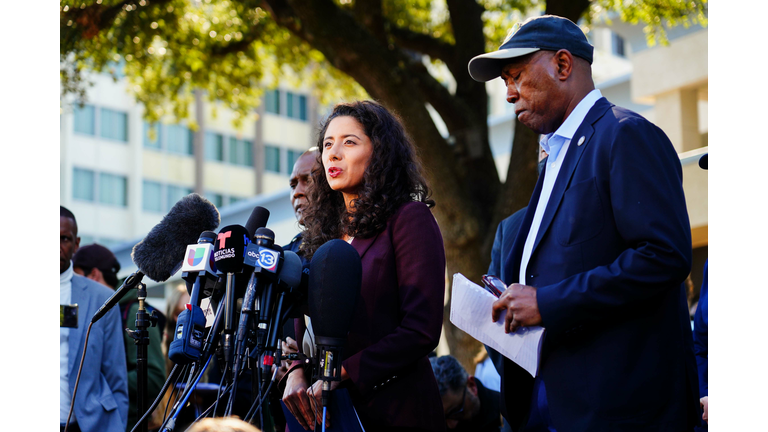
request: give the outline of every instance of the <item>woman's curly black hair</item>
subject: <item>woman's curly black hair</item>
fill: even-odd
[[[398,117],[375,101],[355,101],[357,102],[337,104],[322,126],[317,140],[318,156],[311,174],[311,183],[308,189],[308,206],[304,212],[304,239],[301,247],[306,257],[311,258],[316,250],[327,241],[340,238],[345,234],[354,237],[367,238],[383,231],[389,218],[407,201],[420,201],[432,207],[436,204],[430,197],[430,192],[412,142]],[[324,149],[323,143],[326,130],[333,119],[344,116],[352,117],[360,123],[373,146],[373,152],[364,173],[362,184],[357,198],[351,202],[352,212],[347,211],[341,192],[332,190],[327,181],[322,161]]]

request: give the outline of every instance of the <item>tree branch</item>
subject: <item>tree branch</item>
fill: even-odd
[[[405,28],[400,28],[393,23],[389,23],[389,29],[390,33],[400,47],[419,52],[432,58],[441,60],[447,64],[453,62],[455,55],[455,46],[444,42],[425,34],[415,32]]]
[[[354,4],[353,12],[358,21],[382,43],[387,44],[387,37],[385,29],[385,20],[382,13],[382,0],[357,0]]]

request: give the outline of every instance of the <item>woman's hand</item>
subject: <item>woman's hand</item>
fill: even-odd
[[[317,424],[322,424],[322,418],[323,414],[322,405],[322,389],[323,381],[318,379],[307,391],[307,394],[313,409],[317,417]],[[346,370],[342,365],[340,375],[341,381],[330,381],[330,391],[334,390],[340,386],[341,382],[350,379],[350,378]],[[326,428],[330,428],[330,413],[326,413]]]
[[[321,425],[323,420],[322,393],[323,380],[318,380],[306,391],[312,407],[313,411],[316,415],[316,424]],[[330,390],[333,391],[340,385],[340,381],[330,381]],[[326,428],[330,428],[330,413],[326,412],[326,422],[325,424]]]
[[[294,416],[302,427],[306,430],[313,430],[314,426],[314,416],[312,412],[312,406],[307,391],[309,386],[307,380],[304,375],[302,369],[291,373],[286,380],[286,384],[282,400],[288,409]]]
[[[283,357],[289,354],[297,353],[298,349],[297,342],[293,339],[291,337],[287,337],[285,341],[281,341],[281,353]],[[278,383],[289,369],[291,365],[291,361],[286,359],[281,361],[279,365],[275,365],[272,367],[277,369],[275,380]]]

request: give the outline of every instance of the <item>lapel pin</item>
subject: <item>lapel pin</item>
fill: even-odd
[[[581,146],[585,141],[585,137],[583,136],[581,137],[580,138],[577,143],[577,146]]]

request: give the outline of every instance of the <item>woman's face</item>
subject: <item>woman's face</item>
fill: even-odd
[[[333,119],[328,126],[323,140],[322,157],[326,178],[331,189],[342,192],[349,208],[349,201],[357,196],[359,188],[362,184],[365,171],[373,153],[373,145],[370,139],[365,133],[362,125],[354,117],[342,116]]]

